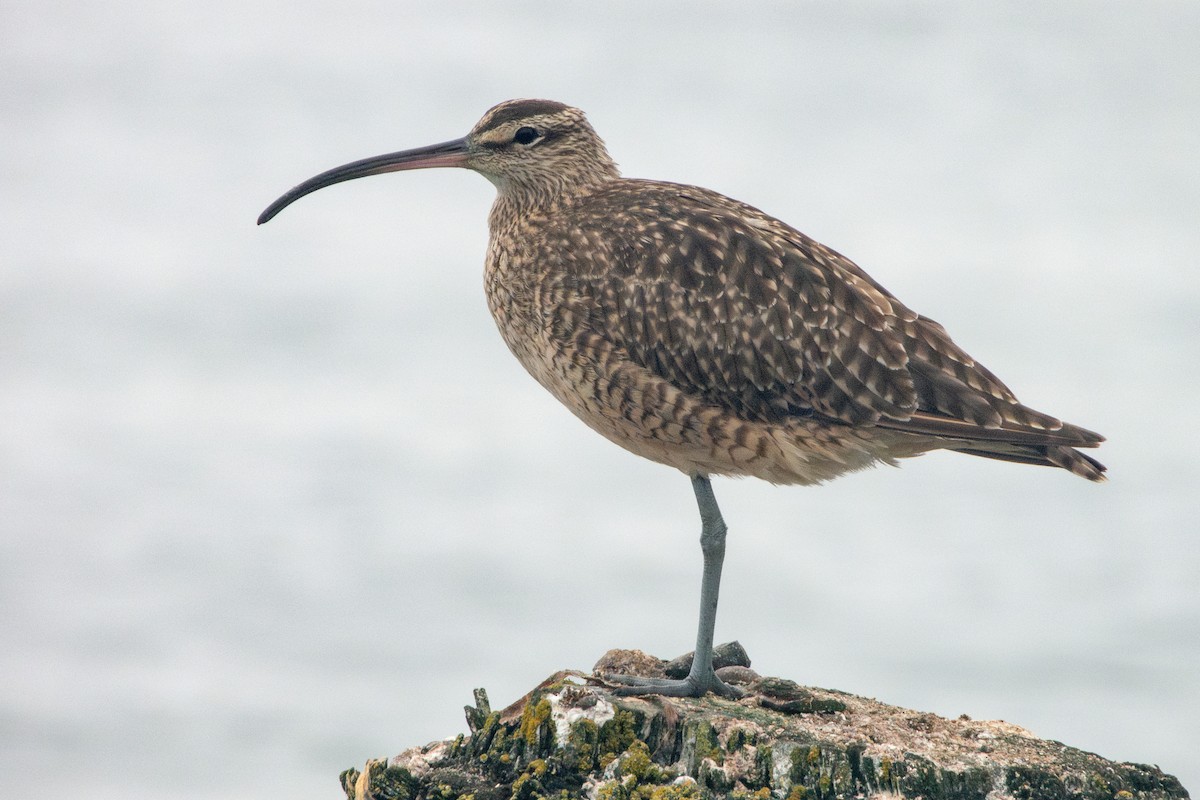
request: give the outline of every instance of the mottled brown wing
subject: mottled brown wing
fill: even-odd
[[[1026,430],[1044,443],[1063,423],[1019,404],[1002,383],[955,345],[938,323],[913,313],[848,259],[753,208],[705,190],[650,182],[628,182],[590,200],[594,205],[556,246],[566,264],[558,279],[572,284],[562,288],[591,327],[624,349],[634,361],[685,391],[754,419],[777,421],[787,416],[816,414],[851,424],[874,424],[931,435],[1011,441]]]
[[[752,225],[732,209],[714,208],[667,190],[606,199],[615,205],[612,214],[582,214],[590,223],[574,227],[557,249],[568,263],[561,279],[575,283],[573,294],[586,304],[589,323],[628,352],[633,360],[685,391],[738,411],[749,418],[777,420],[788,415],[817,413],[855,424],[910,417],[918,404],[905,346],[896,332],[897,314],[916,319],[868,280],[839,268],[839,257],[801,242],[795,244]],[[597,245],[605,248],[604,257],[595,257]]]

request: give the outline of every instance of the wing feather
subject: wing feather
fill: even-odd
[[[817,415],[850,425],[872,425],[926,435],[984,441],[1089,446],[1102,438],[1021,405],[1007,387],[954,343],[941,325],[908,309],[850,260],[754,208],[702,189],[636,181],[638,192],[611,196],[599,192],[587,201],[599,206],[577,217],[605,230],[581,232],[588,241],[608,243],[605,259],[565,241],[557,249],[566,269],[551,271],[553,281],[570,281],[575,308],[588,325],[624,350],[632,360],[686,392],[755,420],[778,421],[790,415]]]

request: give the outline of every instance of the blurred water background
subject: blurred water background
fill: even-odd
[[[556,98],[585,108],[627,174],[702,184],[764,208],[853,258],[909,305],[938,320],[1032,405],[1106,434],[1107,486],[1051,471],[938,454],[809,490],[722,479],[715,486],[731,529],[717,638],[742,640],[760,671],[952,716],[999,718],[1114,759],[1157,763],[1195,790],[1200,784],[1200,550],[1196,424],[1200,227],[1200,7],[1192,2],[415,3],[218,0],[148,3],[9,0],[0,18],[0,796],[119,798],[337,798],[339,770],[465,729],[461,709],[480,685],[502,706],[560,667],[588,667],[610,646],[637,647],[669,658],[692,647],[700,562],[692,491],[682,475],[632,457],[588,431],[527,377],[495,334],[480,287],[491,185],[467,171],[427,171],[347,183],[306,198],[262,229],[253,220],[266,204],[299,180],[352,159],[458,137],[494,102],[520,96]]]

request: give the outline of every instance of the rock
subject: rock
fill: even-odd
[[[666,677],[664,669],[666,663],[662,659],[649,655],[639,650],[625,650],[616,649],[606,652],[593,667],[593,673],[597,675],[609,674],[646,676],[651,677]]]
[[[735,641],[717,645],[713,649],[713,662],[714,670],[735,666],[749,668],[751,664],[748,654],[739,642]],[[680,679],[687,676],[691,667],[694,656],[694,651],[671,660],[664,666],[666,677]]]
[[[744,698],[733,701],[709,695],[703,698],[623,697],[614,695],[600,678],[573,670],[555,673],[507,709],[492,712],[485,692],[476,689],[475,706],[466,708],[470,733],[408,750],[391,759],[370,761],[362,771],[349,769],[340,776],[349,800],[565,800],[582,797],[594,800],[683,800],[687,798],[746,798],[750,800],[824,800],[891,795],[942,800],[1187,800],[1188,794],[1177,780],[1152,766],[1114,762],[1034,735],[1003,721],[951,720],[836,691],[801,686],[783,678],[751,678]],[[600,661],[606,672],[637,667],[661,676],[662,660],[615,650]]]
[[[846,711],[846,703],[833,698],[821,697],[789,680],[769,677],[760,679],[751,686],[757,696],[758,704],[764,708],[789,714],[812,713],[828,713]]]
[[[728,684],[734,684],[743,685],[750,684],[762,678],[758,673],[749,667],[733,665],[719,668],[715,670],[717,677]]]

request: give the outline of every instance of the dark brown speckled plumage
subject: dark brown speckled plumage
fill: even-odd
[[[1097,446],[1103,437],[1023,406],[998,379],[954,344],[939,324],[908,309],[850,260],[753,207],[698,187],[620,178],[602,143],[578,110],[545,101],[511,101],[488,113],[468,138],[496,144],[496,154],[523,153],[489,174],[487,163],[474,167],[493,179],[501,191],[490,216],[491,238],[485,278],[489,302],[504,339],[531,374],[593,429],[638,454],[694,474],[751,475],[778,483],[815,483],[864,466],[942,448],[1008,460],[1059,466],[1092,480],[1102,480],[1103,466],[1073,448]],[[512,142],[517,129],[532,128],[541,137],[525,147]]]

